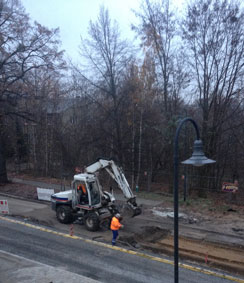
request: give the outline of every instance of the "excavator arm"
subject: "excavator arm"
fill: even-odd
[[[118,186],[122,191],[126,199],[129,206],[133,211],[133,216],[135,216],[141,214],[141,209],[137,206],[136,199],[129,185],[121,168],[117,166],[113,160],[111,158],[110,160],[104,159],[99,159],[94,163],[90,165],[85,168],[85,172],[93,174],[103,169],[105,169],[108,173],[115,181],[118,185]]]

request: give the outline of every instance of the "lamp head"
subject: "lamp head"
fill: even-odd
[[[202,166],[206,164],[215,163],[216,161],[209,159],[204,155],[203,149],[203,145],[201,140],[196,140],[194,143],[193,152],[192,157],[180,163],[186,164],[190,164],[194,166]]]

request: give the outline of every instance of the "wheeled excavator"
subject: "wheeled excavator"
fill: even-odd
[[[106,170],[107,172],[117,184],[126,199],[128,207],[132,210],[132,217],[141,214],[141,209],[137,206],[136,199],[129,185],[121,168],[115,164],[114,159],[105,159],[99,158],[96,162],[84,168],[84,172],[75,175],[71,184],[71,190],[69,190],[53,194],[51,197],[52,210],[56,211],[56,215],[59,222],[67,224],[79,220],[83,221],[88,231],[97,231],[99,228],[101,223],[107,222],[109,223],[113,216],[119,211],[115,204],[115,200],[113,192],[104,191],[99,181],[98,175],[101,170]]]

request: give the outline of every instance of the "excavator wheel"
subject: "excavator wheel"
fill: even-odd
[[[72,223],[73,221],[73,217],[72,212],[70,207],[66,205],[62,205],[58,207],[56,212],[56,216],[59,222],[66,224]]]
[[[85,225],[88,231],[97,231],[99,228],[99,219],[98,215],[94,212],[92,212],[88,213],[85,217]]]

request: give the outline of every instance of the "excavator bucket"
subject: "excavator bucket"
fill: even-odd
[[[141,208],[137,207],[134,209],[134,212],[132,216],[133,217],[140,215],[142,213]]]
[[[133,207],[129,204],[127,203],[123,205],[121,212],[124,218],[125,217],[132,218],[141,214],[141,212],[142,212],[140,207]]]
[[[135,201],[135,199],[130,199],[124,206],[123,211],[124,209],[123,215],[125,215],[129,217],[134,217],[141,214],[142,212],[140,207],[138,207]]]

